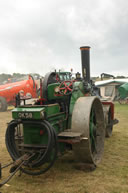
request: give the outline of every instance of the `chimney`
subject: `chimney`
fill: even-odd
[[[82,68],[82,75],[84,80],[89,83],[90,81],[90,47],[88,46],[82,46],[84,47],[80,47],[81,52],[81,56]]]

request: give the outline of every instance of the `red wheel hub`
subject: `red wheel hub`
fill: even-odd
[[[66,95],[71,93],[72,91],[72,87],[73,81],[69,81],[71,80],[67,81],[64,81],[60,84],[59,89],[60,93]],[[68,91],[69,91],[69,92],[68,93]]]

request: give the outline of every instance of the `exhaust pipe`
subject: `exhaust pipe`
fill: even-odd
[[[81,56],[82,68],[82,74],[83,78],[86,82],[90,83],[90,47],[88,46],[82,46],[84,47],[80,47],[81,52]]]

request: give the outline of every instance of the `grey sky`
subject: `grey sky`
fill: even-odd
[[[128,41],[127,37],[128,31],[128,1],[124,0],[49,0],[45,1],[39,0],[1,0],[0,3],[0,73],[14,73],[12,72],[29,73],[33,72],[43,74],[54,69],[62,69],[69,70],[73,67],[74,72],[81,71],[81,60],[79,47],[85,45],[91,46],[91,76],[99,75],[103,72],[119,75],[128,75],[128,67],[127,63],[128,59]]]

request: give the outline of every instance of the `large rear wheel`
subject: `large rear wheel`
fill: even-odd
[[[73,149],[76,159],[80,161],[80,162],[89,163],[96,165],[101,161],[102,156],[104,149],[104,139],[105,135],[104,120],[103,108],[99,98],[95,97],[80,97],[77,101],[74,107],[72,118],[72,131],[75,132],[81,132],[83,137],[80,143],[77,143],[73,145]]]

